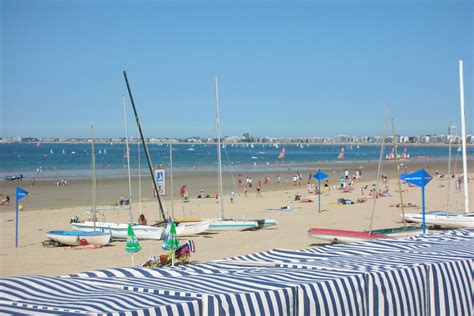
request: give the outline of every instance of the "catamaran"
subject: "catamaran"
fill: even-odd
[[[92,153],[93,161],[92,165],[93,171],[93,208],[89,212],[94,217],[94,221],[72,222],[71,224],[74,230],[84,232],[99,231],[111,233],[113,239],[127,239],[128,223],[99,222],[96,220],[97,215],[100,211],[95,207],[95,168],[94,149],[92,146]],[[136,238],[140,240],[144,239],[161,240],[165,229],[162,227],[157,227],[146,225],[137,225],[133,224],[132,223]],[[129,213],[131,223],[133,222],[133,218],[131,198],[131,183],[130,160],[130,154],[128,139],[127,114],[126,114],[125,98],[123,95],[123,104],[125,119],[126,143],[126,152],[129,188],[129,207],[126,209]]]
[[[384,238],[398,238],[418,235],[422,233],[421,227],[417,226],[406,226],[404,221],[404,226],[400,227],[372,230],[372,224],[375,212],[376,199],[374,196],[370,225],[368,231],[355,231],[335,229],[319,228],[311,228],[307,230],[307,234],[309,237],[324,241],[343,243],[349,243]],[[397,164],[397,173],[400,170],[398,162],[397,146],[395,134],[395,127],[392,119],[393,143],[393,147],[394,159]],[[378,192],[379,181],[381,172],[382,160],[384,148],[384,141],[382,141],[380,153],[377,177],[376,192]],[[400,195],[401,205],[403,205],[402,191],[399,176],[397,176]],[[388,109],[387,109],[383,139],[385,139],[387,121],[388,117]],[[404,210],[402,206],[402,214]]]
[[[450,228],[474,228],[474,213],[470,210],[469,205],[468,175],[467,166],[466,135],[465,118],[464,95],[463,66],[463,62],[461,59],[459,62],[460,90],[460,99],[461,121],[462,143],[463,176],[464,198],[464,213],[445,211],[436,211],[425,213],[425,219],[426,225],[433,226],[438,226]],[[406,221],[419,223],[422,222],[422,214],[414,213],[409,213],[404,216]]]
[[[219,206],[220,210],[219,214],[219,218],[213,218],[207,219],[209,222],[209,230],[212,231],[237,230],[244,230],[257,229],[278,224],[275,219],[263,219],[259,220],[251,219],[226,219],[224,216],[223,187],[222,176],[221,142],[220,125],[220,111],[219,106],[218,83],[217,77],[215,77],[215,86],[216,108],[216,118],[217,140],[218,171],[219,202]]]

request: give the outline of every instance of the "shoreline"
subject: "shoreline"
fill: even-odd
[[[230,145],[262,145],[266,146],[283,145],[307,145],[312,146],[316,145],[321,146],[380,146],[380,143],[365,143],[353,142],[333,143],[289,142],[274,142],[270,143],[260,142],[228,142],[222,141],[221,144]],[[396,147],[449,147],[451,144],[439,143],[398,143]],[[172,145],[217,145],[217,142],[173,142]],[[55,142],[41,141],[41,144],[60,144],[64,145],[85,144],[90,144],[90,141],[60,142]],[[99,141],[94,140],[94,144],[103,144],[126,145],[125,141],[121,142]],[[30,141],[17,141],[13,142],[1,142],[0,144],[36,144],[39,142],[37,141],[28,142]],[[150,142],[146,145],[168,145],[168,142]],[[129,141],[129,145],[141,144],[141,141]],[[451,146],[461,146],[461,143],[452,143]],[[390,147],[394,145],[391,143],[386,143],[385,146]],[[466,144],[466,147],[474,147],[474,144]]]

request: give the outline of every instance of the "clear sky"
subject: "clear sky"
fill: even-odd
[[[468,131],[473,132],[474,1],[200,1],[49,1],[1,0],[1,73],[0,136],[87,137],[92,123],[97,137],[124,136],[122,97],[126,92],[122,71],[127,71],[146,136],[167,137],[169,133],[169,116],[173,116],[174,136],[215,136],[215,107],[213,76],[218,74],[220,87],[222,135],[239,135],[247,131],[256,136],[332,136],[337,134],[382,135],[385,109],[388,104],[401,134],[444,133],[450,121],[460,124],[458,59],[464,59],[465,83]],[[138,135],[128,102],[130,135]]]

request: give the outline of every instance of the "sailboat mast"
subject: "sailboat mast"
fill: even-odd
[[[376,187],[375,190],[376,190],[373,198],[373,203],[369,227],[369,234],[373,233],[372,232],[372,229],[375,212],[376,202],[376,195],[378,194],[381,171],[383,155],[385,142],[386,133],[388,117],[388,106],[386,109],[386,113],[384,125],[384,130],[383,134],[381,147],[380,152],[378,168],[377,177]]]
[[[95,155],[94,142],[94,138],[93,125],[91,125],[91,150],[92,170],[92,210],[93,214],[94,230],[95,230],[96,223],[97,219],[96,210],[96,168]]]
[[[170,165],[170,181],[171,187],[170,191],[171,195],[171,215],[174,219],[174,198],[173,179],[173,165],[172,146],[172,124],[171,115],[170,117],[170,132],[169,145]]]
[[[397,177],[398,187],[400,198],[401,207],[402,213],[402,217],[403,225],[406,226],[405,215],[404,205],[403,200],[403,196],[400,177],[400,166],[398,156],[398,145],[396,136],[394,119],[392,117],[392,124],[393,144],[395,152],[395,158],[397,170]]]
[[[463,153],[462,151],[463,159],[463,185],[464,189],[465,207],[465,213],[469,213],[469,199],[468,188],[467,165],[466,139],[465,117],[464,98],[464,92],[463,69],[463,61],[459,59],[459,66],[460,88],[460,95],[461,117],[462,139],[462,145]]]
[[[450,123],[448,130],[448,140],[449,144],[448,151],[449,149],[448,156],[448,177],[447,190],[448,194],[447,205],[447,210],[450,211],[451,209],[451,184],[452,180],[451,175],[451,161],[452,155],[451,151],[452,147],[452,139],[454,134],[455,136],[455,126]]]
[[[220,138],[221,140],[220,129],[220,110],[219,106],[218,83],[218,79],[216,75],[215,77],[215,86],[216,108],[216,121],[217,139],[217,143],[218,165],[218,181],[220,200],[219,198],[220,212],[220,219],[224,219],[224,214],[223,193],[222,169],[221,154],[221,143]]]
[[[155,177],[153,172],[151,159],[148,150],[143,133],[138,115],[133,98],[133,97],[127,76],[126,71],[123,71],[123,73],[127,88],[129,95],[134,112],[137,124],[144,149],[147,160],[148,165],[154,188],[157,198],[160,210],[162,217],[163,220],[167,220],[166,219],[161,201],[158,188]]]
[[[129,196],[129,209],[130,223],[134,222],[133,221],[132,206],[132,194],[131,181],[130,160],[130,152],[129,143],[128,132],[127,115],[125,97],[124,95],[122,96],[123,102],[124,117],[125,125],[125,130],[126,152],[127,166],[128,176]]]
[[[138,180],[139,202],[139,209],[141,213],[142,211],[142,203],[141,186],[141,166],[140,155],[141,157],[140,149],[140,145],[141,144],[137,143],[138,153]]]

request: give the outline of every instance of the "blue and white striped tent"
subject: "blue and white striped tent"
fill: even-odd
[[[151,315],[200,315],[201,302],[200,298],[176,295],[154,294],[148,294],[127,291],[119,289],[83,283],[76,280],[56,277],[32,276],[25,277],[10,277],[0,279],[0,313],[19,314],[30,314],[49,313],[77,315],[84,314],[111,314],[136,315],[146,314]]]
[[[383,240],[340,246],[329,246],[296,251],[280,249],[203,264],[154,269],[137,267],[100,270],[75,274],[63,277],[14,277],[0,279],[0,313],[39,314],[49,313],[77,315],[86,314],[149,315],[473,315],[474,233],[467,231],[457,231],[400,240]]]

